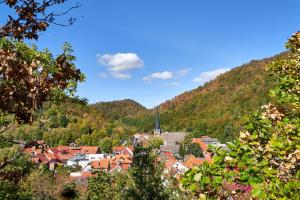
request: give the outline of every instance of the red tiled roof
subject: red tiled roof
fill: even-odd
[[[48,153],[44,153],[44,154],[48,160],[57,160],[57,158],[54,154]]]
[[[57,157],[60,161],[65,160],[67,160],[73,157],[74,155],[71,153],[59,153],[58,152]]]
[[[99,149],[97,146],[81,146],[82,150],[81,149],[81,153],[86,154],[97,154]]]
[[[194,157],[196,156],[191,155],[184,163],[186,167],[187,166],[188,168],[192,168],[192,167],[200,165],[204,163],[205,161],[205,159],[201,159]]]
[[[65,151],[65,152],[70,150],[68,146],[59,146],[56,148],[60,151]]]
[[[82,149],[81,147],[78,147],[74,148],[70,148],[70,152],[73,154],[77,154],[81,153]]]
[[[92,168],[95,169],[108,169],[110,164],[110,159],[103,159],[96,161],[92,161],[91,164]]]
[[[168,169],[172,167],[177,161],[173,159],[169,159],[165,161],[165,168]]]
[[[116,155],[112,160],[111,158],[111,163],[119,163],[130,164],[132,163],[132,159],[131,161],[132,157],[130,155],[124,154],[118,154],[120,155]]]
[[[88,177],[92,176],[92,173],[90,172],[82,172],[81,176],[84,177]]]
[[[47,151],[49,153],[51,153],[55,154],[59,153],[59,150],[56,148],[48,148]]]
[[[45,155],[41,154],[37,155],[33,158],[37,158],[42,162],[46,164],[49,162],[49,161]]]
[[[130,165],[131,164],[122,164],[120,165],[119,165],[122,169],[127,170],[129,169]]]
[[[37,155],[42,154],[42,150],[40,149],[34,149],[34,154]]]
[[[113,151],[119,152],[124,150],[126,147],[124,146],[117,146],[113,148]]]

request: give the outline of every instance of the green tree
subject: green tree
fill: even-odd
[[[159,149],[161,144],[162,146],[163,144],[163,140],[159,137],[154,137],[149,141],[150,143],[150,147],[153,149]]]
[[[199,144],[191,142],[187,144],[185,148],[185,155],[189,155],[191,154],[195,156],[196,157],[203,157],[203,153],[201,148]]]
[[[112,145],[113,147],[112,140],[112,139],[107,137],[102,139],[99,141],[99,147],[102,152],[108,153],[112,151]]]
[[[281,199],[300,199],[300,168],[299,164],[300,160],[299,152],[300,136],[300,65],[300,32],[296,32],[288,41],[286,46],[291,50],[290,55],[286,58],[279,58],[266,67],[269,73],[278,80],[278,85],[269,92],[273,102],[263,106],[261,110],[248,117],[243,129],[240,133],[240,137],[239,141],[227,144],[231,151],[226,151],[222,148],[218,148],[214,150],[213,164],[206,163],[187,172],[181,182],[183,187],[192,192],[200,199],[233,198]]]
[[[126,199],[139,200],[162,200],[166,199],[166,200],[170,198],[170,194],[167,192],[165,187],[163,183],[162,174],[163,169],[161,164],[157,159],[156,153],[152,152],[150,148],[146,148],[141,145],[136,145],[134,152],[134,157],[132,165],[129,171],[129,173],[132,179],[132,183],[126,192]]]
[[[67,115],[64,115],[60,116],[60,126],[66,128],[68,124],[68,122],[69,122],[67,117],[65,116]]]
[[[111,173],[102,172],[98,172],[96,176],[89,179],[88,188],[87,193],[88,191],[88,200],[113,200],[116,195],[117,191],[114,190],[113,180],[113,175],[109,174]]]

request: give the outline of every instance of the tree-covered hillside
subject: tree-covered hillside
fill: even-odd
[[[43,107],[44,108],[34,113],[35,122],[29,125],[24,124],[22,125],[16,125],[8,130],[5,135],[14,139],[30,140],[41,139],[46,141],[48,145],[52,146],[61,145],[66,145],[75,142],[80,145],[93,145],[98,146],[105,151],[109,151],[113,146],[120,145],[121,140],[126,140],[130,141],[130,136],[137,130],[130,128],[118,121],[111,121],[104,117],[100,112],[93,109],[84,103],[70,98],[59,104],[57,104],[46,102]]]
[[[107,102],[101,102],[90,105],[90,107],[98,111],[104,115],[106,119],[114,120],[119,119],[123,117],[134,116],[132,115],[137,115],[142,112],[146,110],[146,108],[137,102],[129,99],[125,99],[123,100]]]
[[[254,60],[239,67],[234,68],[228,72],[221,75],[214,80],[207,83],[191,91],[186,92],[164,103],[159,106],[162,128],[167,131],[175,131],[180,130],[211,135],[225,141],[232,140],[238,134],[238,130],[241,126],[244,116],[256,110],[261,106],[268,102],[268,90],[273,87],[275,83],[274,79],[268,76],[265,70],[265,66],[276,57],[284,56],[288,53],[283,53],[274,57],[260,60]],[[138,128],[143,131],[151,131],[153,124],[153,118],[154,114],[153,110],[149,110],[136,116],[123,118],[123,122],[127,124]]]

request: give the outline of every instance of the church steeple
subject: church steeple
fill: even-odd
[[[156,110],[155,122],[154,135],[160,135],[162,131],[161,132],[160,122],[160,118],[157,107]]]

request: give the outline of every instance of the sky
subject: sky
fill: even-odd
[[[90,103],[126,99],[132,99],[149,108],[153,107],[186,91],[196,88],[220,74],[255,59],[259,59],[272,56],[285,50],[284,43],[290,35],[300,29],[300,0],[165,0],[79,0],[81,7],[72,11],[70,15],[78,18],[74,25],[65,27],[52,25],[46,32],[42,33],[39,40],[30,42],[38,45],[39,49],[48,48],[55,54],[59,54],[64,41],[70,42],[74,49],[74,53],[77,58],[76,64],[86,76],[86,82],[79,84],[77,95],[87,98]],[[71,5],[75,5],[77,1],[70,0],[66,5],[57,9],[62,10]],[[6,7],[0,6],[0,15],[8,11]],[[66,17],[58,18],[58,22],[66,22]]]

